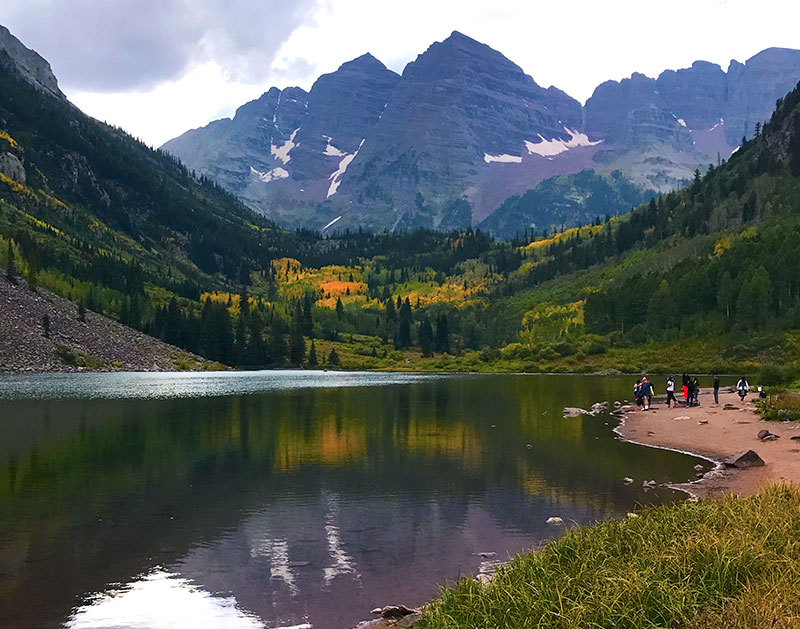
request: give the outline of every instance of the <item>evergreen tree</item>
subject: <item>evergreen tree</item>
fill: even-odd
[[[343,305],[340,298],[337,298],[336,307],[335,306],[336,310],[337,319],[341,321],[343,317],[344,310]]]
[[[338,354],[334,348],[332,348],[329,354],[328,359],[328,365],[335,367],[340,365],[340,360]]]
[[[314,367],[318,366],[318,360],[315,347],[315,343],[312,338],[307,360],[309,367]]]
[[[408,297],[406,299],[402,304],[399,311],[399,322],[397,336],[397,347],[402,349],[411,346],[411,333],[412,315],[410,303]]]
[[[290,361],[292,365],[298,366],[302,364],[306,357],[305,342],[302,332],[299,326],[296,325],[292,327],[290,338],[290,345],[289,349]]]
[[[77,320],[85,324],[86,320],[86,309],[83,297],[79,301],[77,312]]]
[[[43,335],[46,339],[50,337],[50,319],[48,314],[45,314],[42,319],[42,323]]]
[[[419,325],[418,336],[418,340],[421,352],[423,357],[429,357],[433,355],[432,351],[433,339],[433,330],[429,321],[426,317]]]
[[[303,315],[302,330],[304,335],[311,338],[313,331],[312,302],[310,294],[306,292],[303,305]]]
[[[271,362],[276,365],[281,365],[285,362],[287,355],[287,351],[285,335],[283,329],[283,324],[279,320],[275,320],[271,328],[270,343]]]
[[[437,322],[434,340],[434,344],[435,350],[441,353],[450,353],[450,345],[448,323],[447,315],[443,313],[437,317]]]

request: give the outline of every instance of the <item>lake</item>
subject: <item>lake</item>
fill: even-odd
[[[632,377],[521,375],[429,375],[328,372],[268,372],[0,375],[0,627],[281,627],[348,628],[369,617],[371,608],[392,603],[419,605],[437,595],[437,584],[472,574],[559,534],[544,521],[552,515],[578,525],[621,516],[639,504],[672,501],[683,496],[663,487],[645,494],[642,480],[682,482],[694,477],[694,457],[620,442],[611,431],[616,423],[609,415],[562,418],[562,408],[631,397]]]

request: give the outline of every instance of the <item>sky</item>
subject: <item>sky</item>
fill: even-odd
[[[429,46],[457,30],[500,51],[546,88],[552,84],[584,103],[601,81],[628,77],[635,71],[654,77],[664,70],[686,67],[699,58],[726,67],[732,58],[743,62],[768,46],[800,48],[800,2],[794,0],[506,0],[497,3],[480,0],[151,0],[1,0],[0,23],[50,62],[63,92],[86,113],[120,127],[153,146],[219,118],[232,116],[237,107],[273,87],[299,86],[308,90],[319,75],[336,70],[343,63],[368,51],[398,73]]]

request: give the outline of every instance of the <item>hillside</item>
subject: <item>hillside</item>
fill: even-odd
[[[26,281],[20,278],[11,283],[4,274],[0,279],[0,310],[3,314],[2,333],[0,337],[0,371],[53,371],[98,370],[159,371],[212,368],[213,364],[91,311],[81,312],[75,304],[41,288],[31,290]]]

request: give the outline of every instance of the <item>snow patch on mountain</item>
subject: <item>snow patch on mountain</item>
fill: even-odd
[[[299,128],[293,131],[288,140],[286,140],[281,146],[271,145],[271,153],[275,159],[280,160],[285,166],[291,159],[290,152],[295,146],[294,140],[299,130]]]
[[[340,215],[332,220],[327,224],[323,227],[321,231],[324,231],[340,220],[343,217]]]
[[[345,154],[339,164],[339,167],[329,176],[330,184],[326,198],[329,198],[336,193],[341,183],[341,179],[350,164],[357,155],[366,140],[362,139],[357,150],[351,154]]]
[[[503,163],[521,163],[523,157],[506,154],[492,155],[485,153],[483,158],[486,163],[498,162]]]
[[[260,181],[264,183],[269,183],[275,180],[289,178],[289,173],[284,168],[280,167],[275,168],[267,172],[262,172],[250,166],[250,172]]]
[[[678,119],[677,120],[678,124],[683,127],[687,127],[687,125],[684,119],[680,118]]]
[[[323,154],[327,156],[343,157],[347,154],[343,151],[332,145],[332,138],[329,136],[322,136],[326,139],[327,143],[325,150]]]
[[[524,141],[529,154],[535,154],[544,157],[551,158],[572,148],[594,146],[601,143],[602,140],[591,142],[586,134],[564,127],[565,132],[570,136],[570,140],[563,140],[555,138],[548,140],[538,133],[539,142]]]

